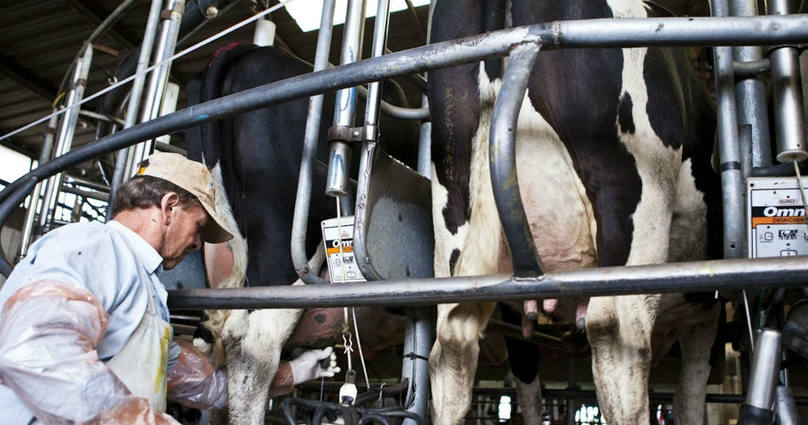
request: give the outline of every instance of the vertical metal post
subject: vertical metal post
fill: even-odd
[[[412,353],[415,355],[403,358],[402,367],[402,378],[409,378],[411,392],[414,398],[412,404],[406,407],[408,411],[416,414],[428,424],[430,388],[428,362],[429,354],[434,341],[435,317],[435,309],[431,307],[416,309],[408,313],[409,319],[406,325],[407,338],[405,339],[404,354]],[[431,178],[431,121],[426,121],[421,124],[420,132],[418,158],[418,173],[427,178]],[[427,43],[429,43],[432,13],[435,1],[433,0],[429,7],[429,20],[427,32]],[[416,422],[407,418],[402,425],[416,425]],[[428,106],[427,98],[425,94],[422,98],[422,107]]]
[[[775,106],[775,123],[777,146],[777,160],[781,162],[801,161],[808,158],[804,139],[803,120],[803,103],[800,80],[799,55],[797,48],[783,46],[775,49],[770,54],[773,84],[773,94]],[[786,15],[792,12],[791,2],[787,0],[768,0],[769,14],[780,15]]]
[[[744,185],[741,169],[741,164],[736,113],[735,90],[733,67],[732,47],[727,46],[714,46],[716,89],[717,87],[719,148],[722,189],[724,229],[724,258],[740,258],[743,254],[745,243],[745,232],[744,217],[745,205],[743,197]],[[713,0],[711,4],[713,17],[728,17],[728,9],[727,0]]]
[[[35,187],[34,191],[31,193],[29,207],[27,211],[21,236],[20,252],[18,258],[21,259],[27,255],[27,250],[32,242],[34,224],[36,215],[42,205],[41,199],[41,194],[43,183],[38,183]],[[54,143],[54,135],[57,130],[58,116],[52,116],[49,121],[45,132],[44,139],[38,162],[39,167],[50,159]]]
[[[772,162],[765,88],[762,81],[756,77],[752,76],[739,79],[736,83],[735,91],[737,104],[737,117],[739,126],[749,125],[751,132],[751,163],[752,167],[770,166]],[[742,46],[733,48],[734,57],[737,62],[755,62],[764,59],[761,46]],[[731,0],[730,4],[732,16],[758,16],[757,0]],[[743,173],[750,173],[745,168],[742,164]]]
[[[88,44],[84,47],[85,51],[76,63],[71,81],[72,86],[66,95],[65,108],[70,108],[63,115],[56,139],[56,151],[54,157],[63,155],[70,151],[80,108],[78,106],[83,96],[92,59],[93,51],[92,46]],[[48,230],[51,215],[53,214],[62,180],[62,172],[52,176],[47,180],[46,189],[40,216],[40,225],[44,232]]]
[[[168,0],[166,11],[162,24],[153,60],[154,64],[160,63],[173,56],[176,46],[181,22],[185,7],[185,0]],[[162,64],[150,75],[140,121],[144,122],[156,118],[159,114],[171,67],[171,61]],[[153,151],[153,141],[149,140],[131,147],[124,174],[125,178],[131,177],[137,165]]]
[[[294,267],[300,278],[307,284],[325,283],[325,280],[310,272],[306,252],[306,237],[311,197],[312,175],[312,169],[317,147],[324,98],[322,94],[310,97],[299,176],[293,220],[291,243],[291,250]],[[314,62],[314,72],[322,71],[327,68],[333,27],[333,19],[335,4],[335,0],[324,0]]]
[[[378,122],[381,97],[382,84],[379,80],[369,83],[366,104],[364,130],[364,138],[365,142],[376,142],[378,139]],[[372,45],[371,58],[379,57],[383,55],[385,49],[388,30],[389,10],[389,0],[378,0]]]
[[[175,83],[167,83],[161,105],[159,115],[162,116],[175,112],[179,97],[180,91],[179,85]],[[161,143],[170,144],[171,137],[170,134],[166,134],[157,138],[156,140]]]
[[[361,59],[362,39],[364,22],[365,0],[348,0],[347,11],[341,50],[341,65],[353,63]],[[328,176],[325,193],[330,196],[339,197],[349,195],[348,182],[350,172],[351,152],[350,146],[344,141],[334,141],[330,143]],[[357,90],[356,87],[342,89],[337,92],[333,125],[338,129],[347,129],[353,127],[354,121],[356,98]]]
[[[434,340],[434,308],[420,308],[408,312],[408,319],[405,330],[404,355],[402,363],[402,378],[409,378],[410,388],[407,400],[412,402],[407,406],[407,411],[417,414],[425,423],[429,423],[428,418],[428,403],[430,395],[429,373],[427,360]],[[402,425],[414,425],[418,422],[411,419],[405,419]]]
[[[145,80],[145,71],[148,67],[151,55],[162,4],[162,0],[152,0],[148,18],[142,42],[140,48],[136,70],[136,76],[133,82],[127,107],[124,128],[128,128],[134,125],[137,117]],[[110,189],[110,196],[107,211],[107,220],[111,220],[114,207],[114,202],[117,190],[124,178],[126,166],[129,154],[129,148],[119,150],[116,158],[115,169]]]

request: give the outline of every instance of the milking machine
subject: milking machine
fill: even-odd
[[[806,222],[806,200],[804,188],[808,182],[802,178],[798,162],[808,158],[806,150],[798,49],[792,45],[780,45],[766,49],[766,60],[760,47],[715,48],[721,151],[721,168],[725,207],[725,257],[741,257],[745,246],[749,258],[782,257],[808,254],[808,226]],[[749,346],[752,352],[745,400],[740,411],[740,423],[747,425],[770,424],[796,425],[801,423],[788,383],[787,365],[790,359],[797,357],[808,359],[808,329],[803,325],[807,318],[803,300],[793,303],[785,298],[785,289],[781,288],[767,294],[770,304],[768,309],[750,310],[747,290],[741,292],[747,320]],[[763,84],[757,75],[767,70],[771,72],[774,120],[772,127],[776,142],[776,159],[783,165],[772,166],[770,132]],[[731,11],[735,16],[752,16],[757,14],[757,2],[748,0],[733,0]],[[786,15],[794,12],[791,0],[774,0],[767,3],[769,15]],[[713,0],[713,16],[726,16],[730,11],[725,0]],[[745,222],[747,244],[740,244],[739,223]],[[783,316],[785,302],[793,305],[788,317]],[[745,204],[746,218],[737,206]],[[739,191],[738,186],[745,183],[746,191]],[[765,299],[762,292],[756,299]]]

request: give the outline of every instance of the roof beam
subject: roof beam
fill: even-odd
[[[86,19],[90,23],[95,26],[100,25],[106,18],[109,13],[102,11],[91,5],[85,0],[63,0]],[[124,47],[131,49],[139,44],[138,39],[131,34],[125,33],[114,25],[113,25],[108,29],[108,34],[117,41],[123,44]]]
[[[57,94],[57,89],[49,83],[39,78],[30,70],[24,68],[11,59],[4,55],[0,55],[0,73],[39,96],[51,103]]]

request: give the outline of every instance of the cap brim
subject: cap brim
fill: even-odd
[[[233,235],[227,230],[227,226],[225,222],[217,213],[217,212],[205,203],[200,201],[200,203],[206,211],[210,219],[200,233],[200,237],[204,242],[213,243],[220,243],[225,242],[233,238]]]

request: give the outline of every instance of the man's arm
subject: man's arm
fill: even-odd
[[[221,408],[227,405],[227,376],[224,368],[214,369],[207,357],[198,350],[189,342],[178,340],[177,343],[181,349],[179,356],[167,376],[168,398],[186,406],[200,409]],[[321,377],[332,377],[340,371],[331,347],[320,350],[309,350],[289,362],[281,361],[270,388],[270,396],[278,396],[291,392],[296,384]],[[329,359],[327,366],[320,365],[323,359]]]
[[[21,287],[5,304],[0,315],[0,382],[13,390],[24,404],[45,423],[68,423],[101,425],[125,423],[143,425],[171,425],[178,424],[171,417],[153,410],[146,399],[134,397],[125,386],[97,356],[96,347],[106,331],[108,318],[97,299],[87,290],[58,281],[43,280]]]

